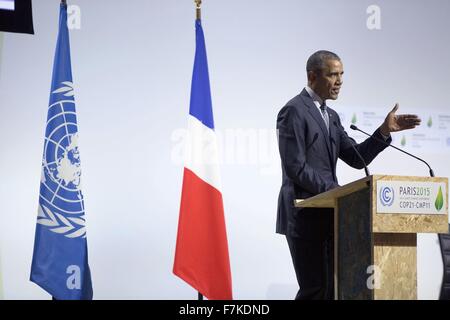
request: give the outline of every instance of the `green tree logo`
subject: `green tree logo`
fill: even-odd
[[[429,121],[428,119],[427,125],[430,129],[431,128],[433,124],[432,118],[430,115]]]
[[[404,147],[406,144],[406,138],[404,135],[401,140],[401,145]]]
[[[444,202],[443,197],[442,189],[440,186],[439,189],[437,197],[435,201],[435,207],[439,212],[443,207]]]
[[[354,113],[352,118],[351,122],[354,126],[357,122],[357,118],[356,113]]]

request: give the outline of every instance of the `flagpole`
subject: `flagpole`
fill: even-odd
[[[201,8],[202,0],[194,0],[194,1],[196,5],[196,18],[197,20],[201,20]],[[204,299],[203,295],[199,292],[198,293],[198,301],[203,301]]]
[[[196,4],[196,18],[197,20],[201,20],[201,8],[202,0],[194,0]]]
[[[201,8],[202,0],[194,0],[194,1],[196,5],[196,18],[197,20],[201,20]],[[198,300],[201,301],[202,301],[204,297],[203,296],[199,291],[198,294]]]
[[[61,0],[61,4],[63,5],[67,5],[66,0]],[[56,299],[53,295],[52,297],[52,301],[56,301],[59,299]]]
[[[61,4],[63,5],[67,5],[66,0],[61,0]],[[58,301],[58,299],[56,299],[53,295],[52,297],[52,301]]]

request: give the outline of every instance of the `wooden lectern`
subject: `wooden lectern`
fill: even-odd
[[[448,233],[448,178],[440,178],[391,176],[373,175],[304,200],[295,200],[295,207],[334,208],[335,266],[334,278],[335,284],[335,299],[343,300],[352,299],[376,300],[393,299],[417,299],[417,233]]]

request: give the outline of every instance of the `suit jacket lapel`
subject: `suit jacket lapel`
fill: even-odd
[[[330,159],[334,158],[332,155],[330,142],[329,135],[326,125],[322,116],[316,105],[314,103],[312,99],[309,95],[306,90],[302,90],[301,96],[307,107],[309,112],[315,120],[321,129],[325,137],[327,149],[329,154]],[[333,125],[331,119],[330,120],[330,130]]]

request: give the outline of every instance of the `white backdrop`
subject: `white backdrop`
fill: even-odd
[[[345,82],[339,101],[330,104],[339,112],[381,107],[386,113],[399,101],[402,113],[412,110],[446,112],[447,94],[450,84],[450,45],[448,41],[450,2],[445,0],[413,1],[322,0],[316,1],[281,0],[272,3],[255,0],[206,1],[203,5],[203,22],[206,38],[216,127],[221,141],[223,192],[235,299],[292,299],[297,291],[295,276],[285,238],[275,233],[276,208],[281,175],[275,132],[276,115],[281,107],[305,86],[305,64],[309,55],[320,48],[335,51],[344,60]],[[72,61],[78,113],[84,192],[88,225],[88,244],[95,299],[196,299],[196,292],[172,274],[182,176],[181,147],[187,120],[195,41],[193,0],[137,1],[74,0],[68,3],[80,7],[81,27],[71,31]],[[53,0],[34,1],[35,36],[6,34],[0,47],[0,259],[5,299],[48,299],[49,295],[29,281],[37,208],[45,125],[58,21],[59,4]],[[442,263],[436,235],[420,235],[418,245],[418,291],[420,299],[437,299],[442,277]],[[427,167],[393,150],[387,150],[369,166],[373,174],[427,175]],[[450,176],[448,150],[414,151],[429,161],[438,176]],[[365,174],[340,163],[337,170],[341,185]],[[375,3],[381,10],[380,30],[369,30],[367,8]]]

